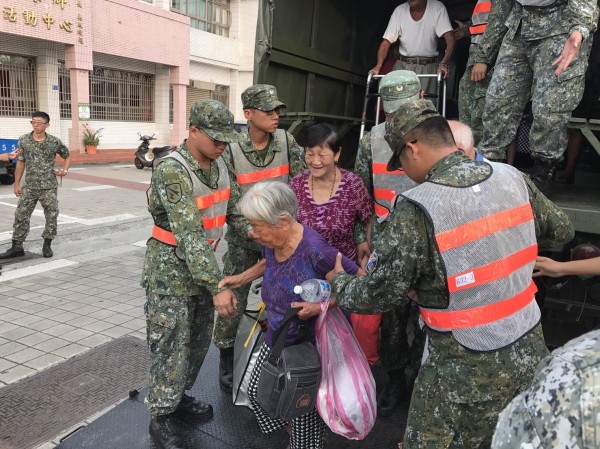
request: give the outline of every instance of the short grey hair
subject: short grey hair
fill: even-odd
[[[263,221],[275,226],[281,219],[287,216],[295,220],[297,216],[298,204],[296,196],[294,192],[287,184],[277,181],[255,183],[243,196],[239,202],[237,208],[242,215],[249,220],[254,221]]]
[[[473,150],[475,142],[472,130],[469,126],[461,122],[454,120],[449,120],[448,123],[452,131],[455,142],[457,147],[465,152]]]

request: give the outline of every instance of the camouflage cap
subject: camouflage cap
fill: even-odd
[[[193,125],[202,130],[212,139],[224,142],[234,142],[238,141],[238,136],[233,127],[234,121],[234,115],[226,108],[224,104],[216,100],[206,99],[194,103],[191,108],[189,122]]]
[[[382,100],[384,111],[388,114],[393,114],[399,107],[403,103],[409,100],[415,100],[419,99],[421,91],[421,84],[418,77],[415,72],[406,70],[395,70],[385,75],[379,82],[379,93]]]
[[[600,330],[596,330],[571,341],[561,348],[557,349],[540,364],[530,387],[514,399],[501,413],[491,447],[493,449],[512,449],[516,448],[539,449],[579,449],[600,447]]]
[[[401,104],[395,113],[392,121],[387,123],[386,129],[385,138],[393,152],[393,154],[387,166],[387,171],[393,171],[399,168],[399,157],[404,145],[404,137],[419,124],[430,118],[441,116],[432,102],[428,100],[417,99],[419,100],[408,100]]]
[[[275,86],[264,84],[259,84],[248,87],[243,93],[241,97],[244,110],[248,108],[257,109],[263,111],[270,111],[279,107],[286,107],[286,105],[280,101],[277,96],[277,90]]]

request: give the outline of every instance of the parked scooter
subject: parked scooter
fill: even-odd
[[[150,148],[149,144],[151,140],[156,140],[155,137],[159,132],[155,132],[152,136],[144,135],[138,132],[140,139],[142,142],[138,147],[135,153],[134,163],[137,169],[141,169],[148,167],[152,167],[155,160],[159,159],[167,155],[171,152],[174,151],[176,147],[169,146]]]

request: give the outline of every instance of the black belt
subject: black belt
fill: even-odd
[[[401,55],[400,54],[399,60],[403,62],[405,62],[409,64],[416,64],[423,65],[435,63],[437,62],[437,57],[409,57]]]

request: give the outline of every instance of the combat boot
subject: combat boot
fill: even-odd
[[[169,415],[164,416],[152,417],[150,422],[149,433],[152,440],[160,449],[185,449],[185,446],[179,430],[175,427]]]
[[[44,239],[44,245],[43,243],[42,253],[44,258],[49,258],[53,256],[53,251],[51,248],[52,239]]]
[[[554,162],[547,160],[539,159],[535,159],[532,171],[530,177],[533,182],[538,189],[545,195],[547,195],[549,187],[550,182],[553,177],[556,166]]]
[[[187,418],[193,419],[195,421],[204,421],[213,417],[213,409],[211,405],[188,395],[184,394],[180,403],[175,412],[177,415],[183,415]]]
[[[233,385],[233,347],[220,349],[219,379],[220,386],[223,391],[227,393],[232,393]]]
[[[14,240],[12,242],[12,246],[8,250],[3,253],[0,254],[0,259],[7,259],[15,257],[21,257],[25,255],[22,242],[18,242]]]
[[[399,404],[402,398],[406,393],[406,379],[403,370],[397,370],[389,373],[390,381],[378,397],[378,408],[377,410],[378,416],[386,417],[391,416]]]

